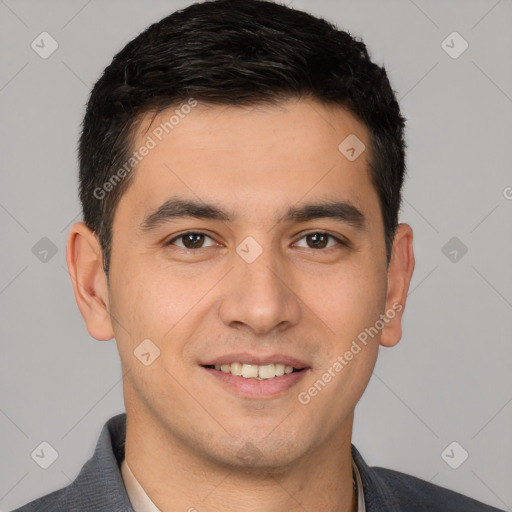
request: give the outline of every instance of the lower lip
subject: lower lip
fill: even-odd
[[[230,390],[243,397],[261,399],[270,398],[274,398],[288,390],[304,378],[309,369],[305,369],[269,379],[262,379],[246,378],[217,370],[203,367],[209,374]]]

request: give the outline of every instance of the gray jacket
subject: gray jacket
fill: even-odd
[[[76,479],[68,486],[37,499],[12,512],[133,512],[120,472],[120,464],[124,457],[126,426],[126,412],[113,417],[104,425],[92,457],[82,468]],[[352,455],[359,470],[363,486],[367,512],[503,512],[457,493],[405,474],[387,469],[367,466],[357,449],[352,444]]]

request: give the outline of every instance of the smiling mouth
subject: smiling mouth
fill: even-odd
[[[302,371],[306,368],[295,368],[291,366],[279,363],[261,365],[249,364],[234,362],[236,363],[217,365],[203,365],[204,368],[216,370],[236,376],[242,377],[246,379],[264,380],[271,379],[293,373]]]

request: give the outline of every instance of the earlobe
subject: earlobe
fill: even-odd
[[[380,345],[387,347],[391,347],[397,344],[400,340],[402,333],[402,318],[411,279],[415,264],[413,248],[413,233],[411,227],[406,224],[399,224],[396,230],[393,245],[391,257],[388,269],[388,286],[386,302],[386,310],[387,322],[381,334]]]
[[[102,341],[111,340],[114,336],[109,312],[108,287],[103,265],[101,247],[95,234],[82,222],[77,222],[70,229],[66,249],[66,260],[71,279],[74,292],[78,307],[85,321],[89,334],[96,339]]]

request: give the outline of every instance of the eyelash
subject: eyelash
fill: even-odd
[[[299,240],[311,235],[324,235],[336,241],[339,245],[347,247],[348,243],[337,237],[328,232],[322,231],[315,231],[304,234]],[[186,236],[192,234],[199,235],[203,235],[213,240],[213,237],[203,232],[199,231],[188,231],[179,235],[168,241],[165,245],[168,246],[173,245],[173,242]],[[333,246],[322,249],[306,248],[313,251],[321,252],[325,252],[335,248],[337,246]],[[208,247],[202,247],[195,249],[189,249],[185,247],[181,247],[177,246],[181,249],[192,252],[207,248]]]

